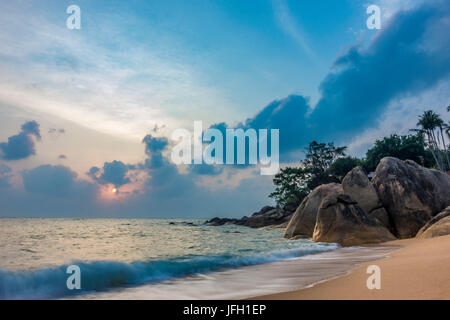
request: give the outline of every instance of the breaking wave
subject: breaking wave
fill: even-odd
[[[181,277],[223,269],[254,265],[296,258],[301,256],[333,250],[339,247],[335,244],[317,244],[311,247],[281,250],[255,255],[234,255],[181,257],[162,260],[136,261],[128,263],[113,261],[79,261],[72,263],[80,267],[81,273],[81,290],[68,290],[66,283],[69,276],[66,272],[68,265],[63,265],[56,267],[27,271],[11,271],[0,269],[0,299],[36,299],[61,298],[77,294],[110,289],[158,282],[173,278]]]

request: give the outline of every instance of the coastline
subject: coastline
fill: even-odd
[[[388,245],[340,248],[322,253],[310,254],[295,258],[250,266],[225,269],[203,274],[197,274],[185,277],[171,279],[158,283],[149,284],[131,288],[121,289],[74,297],[76,299],[98,299],[102,300],[115,299],[123,300],[134,299],[185,300],[210,299],[225,300],[248,299],[253,296],[270,295],[285,291],[290,291],[308,287],[346,274],[365,262],[372,261],[385,257],[401,247],[394,245]]]
[[[383,244],[389,246],[401,246],[401,248],[392,252],[386,257],[372,261],[363,263],[348,273],[316,284],[310,287],[288,292],[258,296],[251,298],[261,300],[386,300],[437,299],[450,299],[450,235],[426,239],[419,239],[415,238],[391,241]],[[365,272],[369,265],[378,265],[381,270],[381,290],[369,290],[366,285],[367,278],[371,276]]]

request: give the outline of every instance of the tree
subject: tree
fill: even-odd
[[[308,179],[308,174],[301,168],[288,167],[281,169],[279,173],[274,176],[273,182],[276,187],[274,192],[273,192],[268,196],[275,199],[278,206],[283,207],[290,204],[297,206],[307,196],[310,191],[306,183]]]
[[[308,187],[312,190],[322,184],[334,182],[339,182],[339,180],[328,172],[329,169],[334,162],[340,157],[345,156],[345,151],[347,147],[335,147],[333,143],[319,143],[313,140],[306,149],[306,156],[303,164],[306,171],[311,175],[307,183]]]
[[[450,120],[446,125],[445,123],[445,127],[446,133],[447,134],[449,141],[450,139]],[[447,107],[447,112],[450,112],[450,106]]]
[[[386,137],[381,140],[376,140],[374,146],[366,152],[366,158],[363,165],[367,172],[373,172],[381,159],[389,156],[398,158],[402,160],[410,159],[424,166],[430,167],[433,163],[433,159],[431,153],[425,149],[425,145],[424,134],[420,133],[403,136],[400,136],[396,134]]]
[[[291,204],[298,205],[309,193],[313,189],[321,184],[341,181],[330,173],[329,170],[332,164],[339,158],[345,156],[345,151],[346,147],[335,147],[333,143],[319,143],[313,140],[305,150],[306,152],[305,159],[301,161],[299,167],[288,167],[280,171],[275,177],[273,181],[275,186],[275,191],[268,196],[273,197],[279,206],[283,206],[287,204]]]
[[[338,158],[330,167],[328,171],[331,175],[337,178],[341,181],[349,171],[358,166],[362,166],[364,163],[364,161],[355,157],[348,156],[346,157]]]
[[[414,130],[425,134],[427,138],[427,146],[431,152],[438,168],[442,171],[450,170],[450,159],[448,154],[448,150],[443,132],[444,132],[445,123],[438,114],[431,110],[426,110],[423,114],[419,116],[419,120],[417,124],[419,128]]]

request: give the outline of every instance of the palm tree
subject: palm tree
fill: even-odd
[[[427,110],[420,116],[417,125],[422,128],[418,131],[422,132],[426,134],[430,150],[439,169],[445,171],[446,167],[450,169],[450,162],[449,158],[446,144],[445,139],[443,133],[445,127],[445,123],[440,117],[440,116],[431,110]],[[444,155],[441,153],[441,144],[442,146]],[[445,155],[446,163],[444,160],[444,156]]]
[[[447,124],[445,124],[445,130],[449,140],[450,140],[450,122]]]
[[[450,141],[450,120],[446,125],[445,123],[445,127],[446,133]],[[450,106],[447,107],[447,112],[450,112]]]

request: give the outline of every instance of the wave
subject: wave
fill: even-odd
[[[339,245],[331,244],[323,245],[318,244],[310,247],[275,251],[264,254],[240,256],[227,255],[215,256],[205,256],[185,257],[162,260],[139,261],[128,263],[113,261],[79,261],[72,263],[80,267],[81,273],[81,290],[69,290],[66,284],[67,278],[71,275],[66,273],[68,265],[30,271],[11,271],[0,269],[0,299],[42,299],[61,298],[73,295],[90,292],[163,281],[173,278],[181,277],[223,269],[261,264],[289,259],[311,254],[334,250]]]

